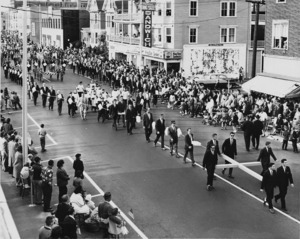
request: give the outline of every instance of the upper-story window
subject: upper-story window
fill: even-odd
[[[166,2],[166,16],[172,16],[172,2]]]
[[[198,16],[198,8],[197,10],[198,5],[198,1],[196,0],[190,0],[190,16]]]
[[[286,3],[286,0],[276,0],[276,3]]]
[[[222,27],[221,30],[221,41],[219,42],[224,43],[234,43],[236,38],[236,28],[234,27]]]
[[[196,27],[193,27],[189,28],[189,43],[197,43],[197,29]]]
[[[221,2],[221,16],[224,17],[235,17],[236,15],[236,2],[229,1],[227,2]]]
[[[172,29],[170,28],[166,28],[166,43],[172,43]]]
[[[282,49],[288,49],[288,35],[289,21],[287,20],[273,20],[272,25],[272,44],[273,48]]]

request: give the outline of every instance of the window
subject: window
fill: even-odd
[[[190,0],[190,16],[197,16],[198,15],[197,12],[197,1],[193,0]]]
[[[172,29],[170,28],[166,28],[166,43],[172,43]]]
[[[276,0],[276,3],[286,3],[286,0]]]
[[[59,18],[58,21],[58,29],[61,29],[61,22]]]
[[[172,9],[171,11],[172,3],[170,2],[166,2],[166,16],[172,16]]]
[[[234,43],[235,41],[236,32],[236,28],[232,27],[228,28],[221,28],[221,43]]]
[[[162,16],[162,7],[160,3],[158,3],[156,4],[157,14],[158,16]]]
[[[273,44],[272,42],[273,48],[284,49],[288,49],[288,30],[289,24],[288,20],[273,20],[272,27],[272,36]]]
[[[226,17],[235,17],[236,15],[236,2],[221,2],[221,16]]]
[[[190,28],[189,31],[189,43],[197,43],[197,28]]]
[[[160,42],[162,41],[162,32],[160,27],[158,30],[157,36],[159,37],[157,39],[159,43]]]

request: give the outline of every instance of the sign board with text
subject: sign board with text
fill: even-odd
[[[152,11],[144,11],[144,33],[143,46],[151,48],[152,46]]]

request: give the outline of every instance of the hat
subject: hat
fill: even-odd
[[[74,156],[77,158],[81,156],[81,155],[82,154],[78,153]]]
[[[268,167],[272,167],[274,164],[275,163],[269,163]]]
[[[175,120],[173,120],[172,119],[171,124],[175,124]]]
[[[287,162],[287,159],[283,159],[282,158],[281,163]]]

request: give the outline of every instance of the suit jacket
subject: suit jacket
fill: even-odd
[[[178,136],[177,129],[178,129],[175,125],[174,129],[170,126],[168,129],[169,133],[168,131],[170,138],[172,138],[174,143],[177,142],[178,142]]]
[[[82,173],[84,170],[84,166],[82,161],[77,159],[73,162],[73,168],[75,171],[75,172],[80,170]]]
[[[185,150],[193,150],[193,143],[192,145],[193,138],[193,134],[191,134],[191,138],[189,134],[188,133],[185,137]],[[191,148],[188,147],[192,146],[191,147]]]
[[[57,181],[57,186],[66,186],[68,184],[68,180],[70,179],[68,175],[64,169],[58,168],[57,171],[56,175]]]
[[[205,152],[203,160],[203,164],[202,164],[205,169],[206,167],[209,171],[209,169],[213,169],[218,162],[218,156],[216,152],[216,150],[214,154],[212,154],[211,150],[209,150]]]
[[[249,121],[245,121],[242,126],[241,128],[244,132],[244,134],[251,135],[252,135],[254,126],[253,127],[253,122],[252,122],[248,120]]]
[[[47,96],[48,91],[49,93],[49,89],[47,86],[46,88],[42,87],[40,89],[42,94],[44,97]]]
[[[165,120],[164,118],[162,123],[161,120],[162,119],[158,119],[156,122],[156,131],[160,132],[160,134],[164,134],[165,128]]]
[[[143,126],[146,128],[150,128],[152,127],[153,117],[152,113],[150,113],[149,112],[150,116],[149,118],[148,113],[146,113],[145,113],[143,117]]]
[[[72,206],[66,203],[62,203],[58,204],[55,214],[55,215],[58,219],[59,224],[62,224],[64,220],[68,214],[68,211]]]
[[[222,146],[222,152],[229,157],[233,159],[234,159],[234,156],[237,155],[237,150],[236,139],[233,139],[232,145],[230,142],[230,138],[229,138],[225,140]]]
[[[49,93],[50,96],[49,101],[54,101],[56,97],[56,93],[55,90],[50,90]]]
[[[290,168],[291,167],[286,166],[284,172],[283,166],[279,167],[277,170],[277,172],[278,186],[283,188],[287,188],[289,184],[293,184],[293,179],[292,174]]]
[[[271,174],[269,168],[263,175],[263,177],[261,185],[261,189],[264,189],[266,191],[272,190],[276,187],[277,183],[277,175],[275,170],[274,169],[272,176]]]
[[[134,116],[135,118],[134,114],[133,109],[131,110],[128,108],[125,113],[125,119],[130,121],[133,120]]]
[[[269,147],[268,152],[265,146],[263,149],[261,149],[259,156],[257,160],[257,161],[261,161],[261,164],[266,167],[268,167],[268,165],[270,162],[270,157],[271,155],[276,162],[277,159],[273,153],[272,149],[270,148]]]
[[[69,216],[67,216],[64,220],[62,226],[63,230],[63,234],[64,236],[68,236],[71,239],[77,239],[77,224],[75,220]]]
[[[255,120],[253,123],[253,135],[261,135],[262,133],[263,127],[264,127],[262,122],[259,120]]]
[[[215,151],[220,157],[221,153],[220,152],[218,140],[214,140],[216,141],[216,144],[214,144],[213,140],[210,140],[207,144],[207,146],[206,151],[210,151],[211,146],[214,145],[215,145]]]
[[[114,118],[118,116],[118,109],[116,104],[116,106],[112,105],[110,107],[110,114],[112,118]]]

